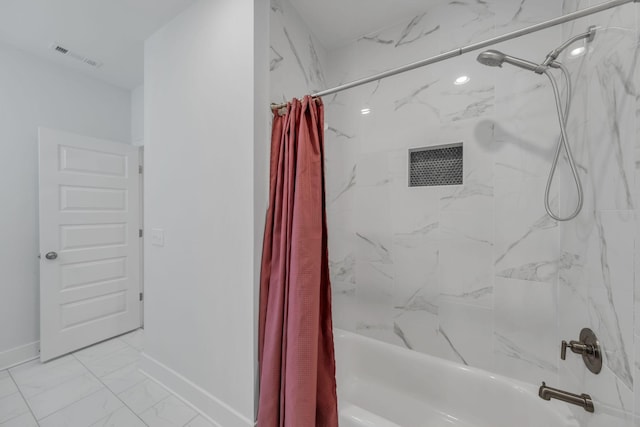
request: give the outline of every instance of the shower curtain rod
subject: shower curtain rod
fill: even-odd
[[[312,97],[317,98],[333,94],[389,77],[439,62],[459,56],[463,54],[484,48],[488,46],[512,39],[590,15],[629,3],[640,3],[640,0],[612,0],[605,3],[583,9],[511,32],[449,51],[403,66],[350,82],[328,89],[311,94]],[[284,107],[288,104],[271,104],[271,109],[279,109]]]

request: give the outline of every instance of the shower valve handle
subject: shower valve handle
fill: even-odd
[[[563,340],[561,348],[561,359],[566,360],[567,349],[570,349],[574,353],[581,355],[584,362],[587,367],[592,373],[597,374],[601,371],[602,363],[602,353],[599,341],[591,329],[585,328],[581,330],[579,341],[572,340],[568,342]]]
[[[585,344],[578,341],[572,340],[568,343],[564,340],[562,341],[561,356],[561,360],[566,360],[566,351],[568,347],[573,353],[583,355],[590,355],[595,353],[595,349],[593,345]]]

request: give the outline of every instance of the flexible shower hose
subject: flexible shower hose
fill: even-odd
[[[559,139],[550,171],[545,191],[545,210],[550,217],[557,221],[568,221],[575,218],[581,211],[583,204],[583,189],[568,141],[566,126],[570,108],[571,94],[571,82],[568,70],[563,64],[558,63],[566,82],[567,91],[564,112],[562,110],[561,95],[556,81],[554,77],[547,68],[543,73],[549,78],[554,94],[556,104],[557,114],[561,135]],[[550,193],[553,179],[556,172],[561,152],[564,147],[567,158],[576,186],[578,200],[574,212],[566,217],[561,217],[553,213],[550,204]]]

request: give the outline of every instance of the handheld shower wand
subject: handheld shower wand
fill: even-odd
[[[540,74],[544,73],[544,70],[548,68],[560,68],[561,64],[553,59],[549,60],[549,64],[539,64],[523,59],[505,54],[496,50],[488,50],[478,54],[477,61],[484,65],[502,67],[503,62]]]
[[[540,69],[541,65],[527,60],[507,55],[497,50],[488,50],[478,54],[477,61],[484,65],[498,67],[502,67],[503,62],[531,71],[536,72]],[[557,62],[552,61],[549,66],[557,66]]]
[[[496,67],[502,67],[503,62],[540,74],[544,74],[549,78],[555,97],[557,113],[561,134],[556,150],[549,175],[545,191],[545,209],[549,216],[558,221],[567,221],[575,218],[582,209],[584,196],[583,189],[568,140],[566,126],[570,108],[571,92],[571,82],[568,70],[560,63],[556,61],[561,52],[578,40],[585,39],[589,42],[593,40],[595,36],[596,26],[590,26],[587,32],[573,37],[549,53],[541,64],[536,64],[530,61],[508,55],[496,50],[488,50],[478,54],[477,61],[484,65]],[[555,174],[562,149],[566,152],[567,158],[576,186],[578,198],[574,212],[565,218],[553,213],[550,204],[550,189]],[[548,68],[556,68],[560,69],[567,83],[567,91],[564,112],[557,83]]]

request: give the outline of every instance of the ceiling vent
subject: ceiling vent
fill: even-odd
[[[82,62],[92,67],[96,68],[100,68],[103,64],[102,62],[89,58],[81,54],[70,50],[56,43],[50,45],[51,49],[58,53],[66,56],[77,61]]]

